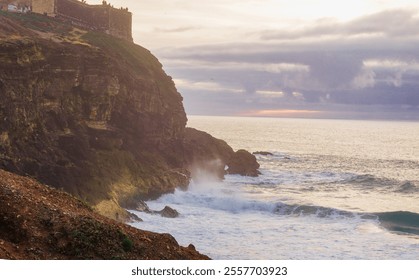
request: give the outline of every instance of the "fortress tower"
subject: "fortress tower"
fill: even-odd
[[[105,1],[102,2],[102,5],[90,5],[77,0],[32,0],[32,12],[46,15],[63,19],[68,21],[75,25],[94,30],[100,31],[129,41],[133,41],[132,36],[132,13],[123,8],[117,9],[112,6]]]

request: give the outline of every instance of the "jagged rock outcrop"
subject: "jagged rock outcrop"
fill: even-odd
[[[0,170],[0,259],[104,259],[108,260],[115,259],[208,259],[208,257],[197,252],[193,246],[185,247],[180,246],[173,237],[168,234],[160,234],[143,231],[104,217],[95,213],[88,205],[65,192],[43,185],[32,179],[19,176]]]
[[[188,168],[192,173],[192,177],[198,181],[200,178],[207,179],[206,177],[211,176],[214,178],[224,178],[224,174],[237,174],[245,176],[257,176],[261,173],[258,170],[260,166],[257,161],[255,156],[245,150],[239,150],[235,152],[225,141],[213,137],[207,133],[191,128],[186,128],[185,133],[185,141],[186,159],[188,163]]]
[[[227,173],[232,174],[239,174],[245,176],[257,177],[260,173],[258,170],[260,166],[256,159],[256,157],[252,154],[245,150],[242,149],[235,152],[228,162],[228,166]]]
[[[185,156],[188,164],[188,168],[191,172],[194,179],[198,180],[210,176],[216,178],[224,178],[226,164],[234,154],[234,150],[224,141],[216,138],[205,132],[189,127],[185,129]]]

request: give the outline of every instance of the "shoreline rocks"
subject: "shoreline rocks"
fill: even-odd
[[[178,211],[168,206],[165,206],[163,210],[158,211],[150,209],[146,202],[141,200],[140,200],[135,208],[133,208],[134,210],[148,214],[157,215],[159,215],[166,218],[175,218],[179,216],[180,215]]]

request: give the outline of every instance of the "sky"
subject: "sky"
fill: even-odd
[[[419,0],[343,0],[217,0],[207,1],[185,0],[108,0],[116,7],[128,7],[133,14],[133,36],[135,42],[147,48],[160,60],[167,74],[171,76],[183,97],[186,112],[191,115],[218,115],[288,117],[372,119],[396,119],[419,120]],[[103,1],[88,0],[88,4],[97,4]]]

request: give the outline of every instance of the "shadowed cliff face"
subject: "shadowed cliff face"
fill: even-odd
[[[159,61],[142,47],[102,34],[77,30],[41,16],[31,15],[19,18],[1,13],[0,21],[0,167],[21,174],[28,174],[47,184],[63,188],[97,206],[104,213],[109,215],[114,209],[113,204],[127,203],[134,197],[153,197],[188,183],[188,172],[184,170],[183,143],[184,128],[187,120],[182,103],[182,99],[170,77],[165,74]]]

